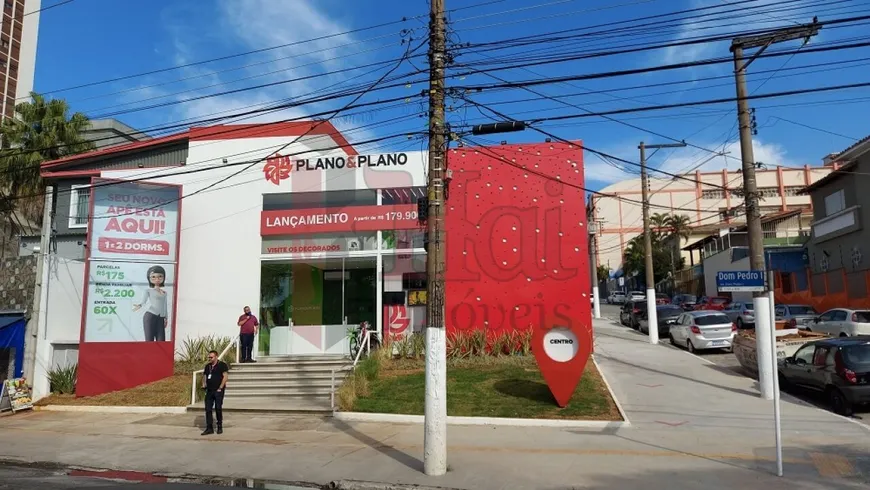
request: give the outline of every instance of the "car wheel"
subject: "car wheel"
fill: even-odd
[[[672,345],[676,346],[677,344],[672,334],[670,333],[669,332],[668,337],[671,345]]]
[[[694,354],[696,351],[696,349],[694,345],[690,339],[687,339],[687,348],[689,352]]]
[[[844,333],[846,332],[841,332],[839,336],[839,337],[843,338],[844,337],[848,337],[848,334]]]
[[[812,330],[810,327],[806,327],[805,330],[806,332],[810,332],[811,334]]]
[[[839,389],[833,387],[829,389],[829,397],[832,409],[836,413],[843,416],[851,416],[853,412],[851,405]]]
[[[791,383],[788,380],[781,372],[778,374],[780,391],[791,391],[792,387]]]
[[[742,318],[738,318],[736,322],[736,325],[739,330],[745,329],[744,328],[744,326]]]

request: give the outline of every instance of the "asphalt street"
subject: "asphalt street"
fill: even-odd
[[[722,370],[743,376],[748,376],[742,368],[734,354],[720,350],[712,350],[708,351],[699,351],[696,355],[714,364]],[[808,393],[800,392],[789,393],[806,402],[827,410],[829,408],[826,400]],[[603,318],[607,318],[619,325],[619,321],[620,305],[601,304],[601,314]],[[683,351],[688,355],[692,355],[679,347],[671,345],[667,339],[661,339],[661,344],[667,347]],[[854,414],[855,419],[870,420],[870,413],[866,412]],[[646,337],[646,335],[625,326],[626,331],[641,337]]]
[[[251,480],[222,479],[204,483],[191,479],[176,479],[135,472],[72,469],[59,466],[31,465],[0,462],[0,490],[53,490],[84,489],[107,490],[132,490],[130,486],[135,484],[135,490],[207,490],[224,489],[228,487],[255,488],[265,488],[271,490],[308,490],[312,488],[271,482],[262,482]]]

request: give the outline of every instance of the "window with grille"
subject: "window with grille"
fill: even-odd
[[[724,190],[702,190],[701,197],[703,199],[725,199]]]
[[[71,191],[70,200],[69,228],[79,228],[86,227],[88,223],[88,216],[90,208],[90,186],[74,186]]]

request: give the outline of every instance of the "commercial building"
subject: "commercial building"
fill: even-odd
[[[665,179],[651,178],[649,182],[651,213],[674,214],[688,216],[691,226],[701,228],[692,232],[690,238],[679,244],[679,250],[709,235],[708,228],[727,228],[745,223],[741,206],[743,201],[739,191],[742,186],[742,172],[723,170],[715,172],[696,172],[683,175],[685,179]],[[621,269],[623,252],[631,239],[642,233],[641,179],[638,177],[613,184],[601,190],[601,194],[593,197],[594,220],[600,225],[597,240],[597,263],[617,272]],[[812,203],[809,197],[800,193],[802,189],[829,174],[834,168],[835,162],[827,160],[823,166],[796,168],[780,167],[757,171],[758,189],[762,197],[760,208],[762,216],[801,208],[805,212],[800,224],[809,230]],[[682,251],[687,266],[692,263],[693,258],[688,251]]]
[[[427,157],[424,152],[359,153],[327,121],[198,127],[177,135],[113,147],[44,164],[42,174],[51,186],[54,232],[44,271],[34,387],[37,398],[47,392],[46,369],[61,362],[79,362],[78,394],[86,395],[128,387],[170,375],[175,351],[186,340],[210,335],[235,336],[237,319],[246,305],[258,313],[263,325],[256,347],[257,355],[283,356],[349,353],[348,327],[369,321],[383,335],[408,335],[424,326],[427,279],[425,271],[426,243],[418,214],[424,209]],[[591,327],[582,155],[581,144],[542,144],[450,149],[445,230],[448,238],[446,272],[447,324],[448,330],[479,329],[497,331],[547,325]],[[147,369],[129,359],[148,359]]]
[[[836,166],[836,170],[805,188],[801,193],[812,199],[814,218],[812,224],[812,233],[807,245],[807,266],[805,270],[781,276],[778,292],[783,301],[797,301],[812,305],[820,312],[834,307],[866,309],[870,307],[870,229],[870,220],[867,210],[870,205],[870,195],[865,195],[861,190],[870,177],[870,135],[838,154],[829,157]]]
[[[5,0],[3,5],[2,26],[0,30],[0,102],[0,113],[7,118],[14,114],[14,108],[17,102],[26,101],[34,86],[34,81],[41,0]]]

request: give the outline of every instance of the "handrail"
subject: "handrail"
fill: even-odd
[[[354,369],[358,362],[363,351],[363,343],[365,344],[365,348],[367,355],[370,354],[370,347],[371,331],[367,327],[361,330],[360,334],[362,337],[358,351],[356,355],[353,364]]]
[[[218,360],[221,361],[223,357],[227,354],[231,347],[235,344],[236,348],[236,362],[239,363],[240,344],[239,346],[240,337],[238,336],[232,339],[218,356]],[[196,404],[197,382],[197,376],[203,373],[199,369],[192,372],[191,395],[191,405]]]

